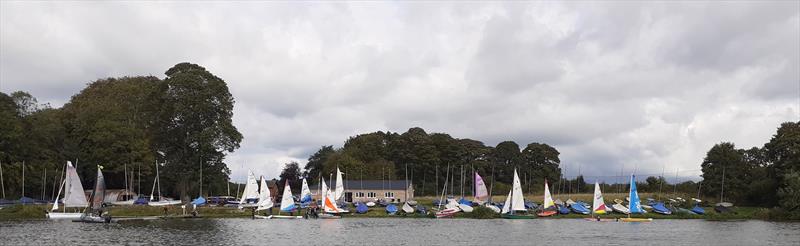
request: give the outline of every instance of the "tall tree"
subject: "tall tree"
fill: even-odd
[[[752,182],[751,172],[754,168],[746,162],[742,151],[735,149],[735,144],[726,142],[717,144],[710,149],[707,154],[701,165],[702,175],[703,179],[702,184],[703,190],[706,195],[719,198],[723,191],[723,170],[725,175],[724,184],[724,199],[728,201],[733,201],[735,202],[744,201],[748,188],[747,186]]]
[[[283,192],[283,187],[288,180],[290,187],[294,190],[299,190],[300,188],[301,182],[299,182],[302,173],[297,162],[291,161],[293,162],[286,163],[280,175],[279,174],[280,179],[278,184],[279,192]]]
[[[329,157],[335,153],[335,151],[331,145],[323,146],[316,152],[310,156],[304,168],[303,177],[306,178],[309,184],[317,184],[319,181],[319,176],[322,171],[324,163],[329,159]]]
[[[223,160],[226,154],[233,151],[239,147],[242,137],[232,122],[234,100],[224,80],[214,75],[199,65],[188,63],[180,63],[166,71],[167,78],[161,84],[160,88],[162,92],[159,102],[161,106],[156,125],[156,149],[165,153],[168,164],[164,169],[175,175],[165,178],[166,183],[173,183],[183,198],[199,179],[199,170],[198,166],[202,165],[204,175],[220,175],[226,177],[231,173]]]

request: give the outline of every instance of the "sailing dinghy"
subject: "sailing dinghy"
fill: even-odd
[[[284,188],[281,201],[280,212],[284,212],[293,213],[297,208],[294,201],[289,184],[289,180],[287,178]],[[273,215],[269,217],[272,219],[297,219],[302,218],[302,216],[284,215]]]
[[[640,199],[637,190],[635,180],[635,176],[631,175],[629,195],[629,199],[628,210],[629,211],[628,218],[623,218],[619,221],[626,222],[649,222],[653,220],[652,218],[631,218],[629,214],[641,214],[645,213],[641,205]]]
[[[160,191],[160,184],[159,165],[156,161],[156,176],[154,179],[154,184],[151,190],[150,200],[148,203],[149,206],[169,206],[181,204],[181,200],[174,200],[163,197]],[[158,190],[158,199],[156,200],[154,196],[155,190],[157,186]]]
[[[301,208],[306,208],[311,204],[312,200],[312,195],[307,182],[306,179],[302,179],[302,184],[300,200],[300,204]]]
[[[334,200],[333,194],[328,188],[324,180],[325,179],[321,179],[321,189],[322,201],[323,213],[318,214],[318,217],[322,219],[337,219],[341,218],[340,214],[340,210]]]
[[[551,195],[547,182],[546,178],[545,180],[544,193],[544,200],[541,207],[542,209],[541,213],[536,214],[541,217],[546,217],[554,215],[557,213],[557,209]]]
[[[520,180],[517,173],[517,171],[515,168],[514,173],[513,186],[508,196],[501,211],[502,217],[508,219],[532,219],[537,217],[534,215],[528,215],[516,214],[516,212],[526,212],[527,210],[524,205],[524,200]]]
[[[98,165],[97,176],[94,188],[90,197],[91,205],[77,220],[73,220],[73,222],[96,223],[111,223],[111,217],[104,211],[104,207],[103,203],[105,198],[105,191],[106,189],[105,184],[104,177],[102,173],[102,166]]]
[[[258,206],[258,202],[259,188],[255,176],[251,170],[248,170],[247,182],[241,197],[238,208],[240,209],[247,208],[255,208]]]
[[[65,208],[86,208],[88,205],[81,182],[74,166],[68,160],[65,172],[65,178],[61,185],[51,210],[45,214],[48,219],[79,219],[83,213],[79,212],[67,212]],[[59,207],[59,198],[63,189],[65,195],[61,201],[63,204],[63,208],[61,212],[58,211]]]
[[[272,200],[271,193],[269,189],[265,178],[262,175],[258,195],[258,199],[257,206],[255,209],[256,212],[265,210],[269,209],[270,211],[274,204]],[[254,218],[266,219],[270,219],[270,216],[254,215]]]

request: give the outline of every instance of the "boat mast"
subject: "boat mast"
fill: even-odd
[[[464,166],[462,163],[461,168],[460,174],[461,178],[461,182],[460,184],[461,192],[461,196],[463,199],[464,195]]]
[[[445,195],[447,186],[447,179],[445,179],[445,181],[442,192],[442,195],[440,196],[438,208],[437,209],[441,211],[441,207],[444,200]],[[449,174],[449,164],[448,162],[448,167],[446,176],[450,175]]]
[[[202,174],[203,168],[203,163],[202,156],[200,156],[200,185],[198,198],[201,197],[202,197],[203,179],[203,172]]]
[[[2,166],[2,162],[0,162],[0,188],[2,191],[2,195],[3,199],[7,198],[5,196],[4,182],[3,177]]]
[[[494,168],[495,170],[495,165],[492,165],[492,169],[491,167],[492,172],[491,179],[492,179],[489,190],[489,195],[488,202],[490,203],[492,202],[493,192],[493,186],[495,179],[495,173]]]
[[[22,166],[22,196],[20,197],[25,197],[25,161],[23,161]]]
[[[721,187],[720,202],[723,202],[724,200],[724,188],[725,172],[725,167],[723,167],[722,174],[722,182]]]

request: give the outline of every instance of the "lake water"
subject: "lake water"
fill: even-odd
[[[455,219],[411,219],[350,218],[338,220],[281,220],[213,219],[124,221],[110,224],[86,224],[67,221],[0,221],[0,245],[84,245],[88,244],[171,245],[175,244],[198,245],[402,245],[567,245],[724,245],[800,245],[800,223],[788,223],[755,221],[725,222],[698,220],[658,220],[648,223],[593,222],[577,219],[491,220]]]

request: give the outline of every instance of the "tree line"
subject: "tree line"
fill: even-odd
[[[150,193],[155,172],[155,163],[160,163],[159,169],[162,193],[169,196],[182,197],[197,196],[202,188],[204,194],[215,192],[219,195],[226,187],[230,171],[223,160],[226,155],[239,147],[242,137],[232,122],[234,100],[224,80],[199,65],[188,63],[179,63],[166,71],[164,80],[151,76],[142,76],[100,79],[90,83],[61,108],[53,108],[46,104],[39,104],[35,97],[26,92],[0,93],[0,162],[4,173],[3,191],[8,199],[22,196],[49,198],[60,180],[66,161],[73,161],[86,189],[93,184],[97,165],[103,165],[108,189],[121,189],[127,186],[137,192]],[[26,176],[23,195],[22,179],[23,165]],[[200,182],[202,166],[202,187]]]
[[[543,143],[531,143],[523,148],[513,141],[504,141],[493,147],[476,140],[454,138],[445,133],[428,133],[422,128],[414,127],[403,133],[381,131],[357,135],[347,139],[342,147],[323,146],[309,157],[302,171],[297,163],[289,163],[281,174],[281,180],[307,178],[310,184],[318,184],[320,176],[328,180],[338,167],[345,172],[345,180],[402,180],[407,177],[414,185],[416,195],[432,195],[440,193],[447,177],[449,186],[459,191],[453,192],[460,194],[462,183],[466,195],[472,194],[473,181],[472,174],[474,170],[481,175],[494,194],[504,194],[509,190],[514,168],[518,170],[520,178],[527,188],[540,187],[546,178],[550,182],[557,182],[561,176],[559,153],[554,147]]]
[[[700,183],[702,193],[707,196],[738,204],[767,207],[777,207],[789,211],[794,211],[800,213],[800,122],[787,122],[780,125],[770,141],[761,146],[748,149],[737,149],[734,143],[724,142],[714,145],[707,153],[701,164],[703,179]]]

